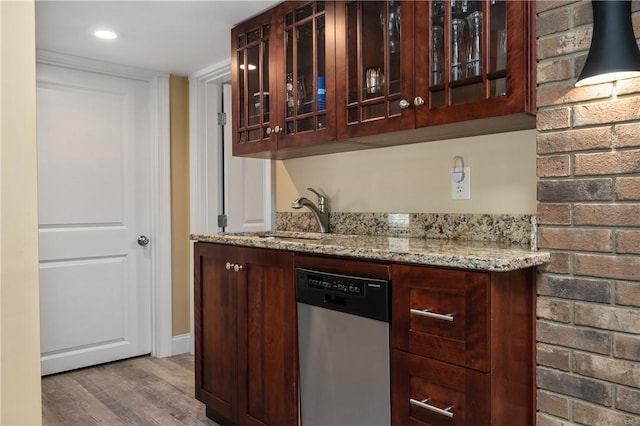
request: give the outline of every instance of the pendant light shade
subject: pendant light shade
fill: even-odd
[[[605,1],[592,1],[593,17],[593,31],[590,49],[583,69],[575,86],[579,87],[584,85],[602,83],[627,78],[640,76],[640,54],[634,33],[631,16],[631,1],[603,0]]]

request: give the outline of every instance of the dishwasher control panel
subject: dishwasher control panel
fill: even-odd
[[[387,322],[389,321],[390,299],[390,282],[385,280],[337,274],[301,268],[296,268],[296,294],[298,302],[365,317]]]

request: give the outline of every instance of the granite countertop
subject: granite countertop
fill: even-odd
[[[496,271],[508,271],[541,265],[550,261],[550,254],[546,252],[533,251],[527,246],[489,242],[397,237],[388,237],[280,231],[270,232],[226,233],[207,235],[191,234],[191,240],[241,246],[284,250],[304,253],[351,257],[364,259],[479,270]]]

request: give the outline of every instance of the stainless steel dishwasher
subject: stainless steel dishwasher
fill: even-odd
[[[390,309],[390,281],[342,275],[301,268],[296,268],[300,384],[300,413],[302,426],[387,426],[391,424],[389,319]]]

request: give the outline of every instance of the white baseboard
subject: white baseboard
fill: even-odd
[[[172,355],[177,355],[185,353],[193,353],[193,349],[192,338],[190,334],[185,334],[181,335],[173,336],[172,345]]]

